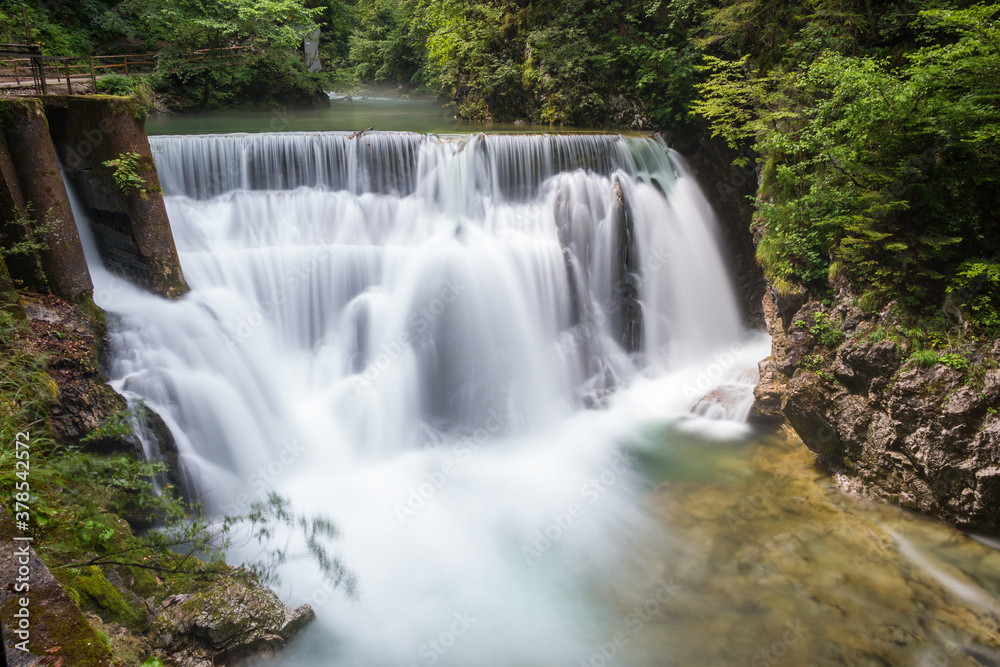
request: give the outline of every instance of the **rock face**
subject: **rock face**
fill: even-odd
[[[639,271],[631,209],[620,183],[616,178],[614,185],[616,251],[614,261],[614,270],[615,283],[613,295],[612,317],[619,342],[628,353],[637,352],[641,350],[643,333],[642,309],[639,299],[639,286],[638,279]]]
[[[55,149],[59,154],[68,178],[74,183],[87,214],[104,264],[111,271],[168,298],[180,297],[188,291],[181,269],[144,124],[144,111],[133,99],[99,95],[95,96],[47,96],[44,101]],[[130,154],[137,158],[135,175],[142,179],[143,185],[124,189],[114,181],[114,169],[105,164]]]
[[[961,526],[996,532],[1000,529],[1000,369],[965,374],[940,362],[926,369],[908,356],[907,343],[883,339],[872,319],[867,320],[850,303],[849,295],[840,294],[832,308],[806,299],[804,294],[780,296],[770,291],[763,300],[766,323],[772,338],[772,355],[760,364],[761,381],[755,392],[754,416],[759,420],[774,423],[787,422],[818,457],[819,464],[835,474],[842,488],[940,517]]]
[[[142,663],[149,654],[159,657],[167,667],[206,667],[229,664],[250,655],[278,650],[315,615],[308,605],[293,610],[284,605],[274,592],[233,567],[207,577],[195,562],[192,574],[160,580],[148,571],[113,565],[61,568],[50,571],[31,548],[24,557],[15,550],[22,546],[7,507],[0,503],[0,623],[7,646],[6,661],[12,666],[97,667]],[[27,325],[16,333],[12,346],[28,354],[47,357],[45,383],[49,388],[47,411],[52,432],[58,442],[80,444],[84,451],[95,454],[134,453],[139,445],[135,434],[104,428],[124,413],[126,401],[106,384],[101,353],[105,336],[102,315],[91,303],[72,304],[54,295],[20,294]],[[14,648],[21,595],[15,588],[21,562],[26,557],[30,571],[31,640],[28,654]],[[154,431],[172,474],[177,475],[176,448],[163,421],[147,410],[147,426]],[[143,523],[130,516],[118,520],[122,535]]]
[[[293,610],[284,605],[273,591],[231,575],[205,591],[193,594],[179,594],[164,599],[152,622],[153,655],[167,659],[180,667],[196,667],[226,664],[246,656],[283,648],[288,640],[316,616],[308,603]]]
[[[0,505],[0,624],[2,628],[6,663],[10,667],[33,667],[42,665],[112,667],[112,657],[106,642],[92,627],[71,598],[30,546],[30,542],[14,540],[20,536],[6,507]],[[18,636],[19,614],[27,608],[25,635]],[[19,587],[26,577],[30,589],[22,592]]]
[[[39,290],[44,290],[71,300],[83,297],[93,289],[91,279],[68,196],[65,189],[59,161],[51,140],[49,124],[40,102],[36,98],[0,101],[0,131],[5,139],[0,145],[0,202],[4,207],[0,212],[0,220],[11,224],[12,210],[16,209],[23,215],[27,212],[26,205],[31,202],[33,220],[38,223],[49,221],[51,226],[43,235],[45,250],[39,251],[43,281],[27,259],[12,257],[13,262],[9,267],[14,277]],[[24,239],[23,230],[7,223],[4,233],[4,245]]]

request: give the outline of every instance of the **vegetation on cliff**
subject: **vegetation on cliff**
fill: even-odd
[[[975,326],[991,334],[999,333],[994,312],[1000,301],[996,259],[1000,226],[996,215],[1000,177],[1000,78],[1000,25],[997,5],[980,5],[960,10],[924,10],[913,15],[891,49],[875,24],[866,31],[883,38],[871,47],[848,40],[841,49],[826,46],[799,57],[788,55],[772,68],[747,56],[737,61],[711,60],[712,78],[700,87],[704,95],[695,107],[713,121],[715,131],[733,142],[751,140],[766,163],[758,201],[759,221],[765,232],[757,253],[775,285],[803,284],[816,292],[848,282],[861,295],[864,308],[873,313],[891,300],[922,319],[936,317],[947,295]]]
[[[72,305],[56,297],[20,293],[20,310],[0,309],[0,477],[1,512],[14,514],[16,501],[29,508],[23,532],[32,536],[35,549],[81,610],[95,614],[107,625],[138,637],[152,631],[151,639],[138,641],[144,651],[181,649],[157,642],[160,634],[181,642],[181,629],[164,633],[155,629],[173,621],[148,606],[172,595],[219,595],[218,587],[240,591],[248,608],[266,609],[274,622],[269,625],[245,613],[246,629],[272,632],[287,625],[289,633],[301,625],[305,609],[288,616],[280,601],[263,587],[279,565],[302,556],[317,563],[333,587],[353,591],[354,577],[328,549],[329,540],[338,536],[335,526],[326,519],[299,516],[277,495],[253,504],[244,515],[212,519],[201,514],[197,505],[185,500],[174,485],[179,473],[164,460],[150,462],[137,457],[136,425],[143,420],[155,426],[155,416],[140,405],[130,408],[105,382],[99,360],[103,336],[103,316],[92,304]],[[224,562],[225,550],[246,540],[259,544],[263,559],[240,568],[232,568]],[[303,550],[271,542],[277,532],[301,535]],[[15,440],[29,442],[27,468],[15,466]],[[238,620],[228,605],[219,604],[217,617],[229,627]],[[130,640],[110,643],[120,659]],[[198,622],[212,623],[212,613]],[[234,647],[228,640],[216,646]]]

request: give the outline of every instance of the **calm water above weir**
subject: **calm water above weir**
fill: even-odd
[[[187,472],[216,512],[232,511],[268,488],[284,494],[299,511],[324,513],[341,526],[340,553],[360,581],[357,601],[326,590],[316,568],[302,563],[281,570],[280,594],[293,605],[311,602],[318,620],[271,664],[287,667],[524,667],[708,665],[999,665],[1000,552],[941,524],[841,496],[813,468],[803,446],[751,432],[744,423],[759,360],[769,352],[767,336],[742,330],[713,216],[681,158],[653,139],[616,136],[460,136],[428,119],[384,117],[387,126],[448,132],[447,136],[373,132],[358,140],[328,129],[354,130],[382,123],[365,114],[337,120],[305,114],[276,129],[265,116],[204,115],[151,121],[152,143],[190,295],[170,303],[116,283],[93,264],[99,304],[122,316],[113,333],[116,388],[161,413],[176,435]],[[630,292],[642,314],[639,330],[621,328]],[[624,219],[628,220],[631,279],[621,269]],[[179,134],[294,129],[257,135]]]
[[[147,123],[148,134],[195,134],[245,132],[320,131],[343,131],[352,132],[370,127],[380,130],[419,132],[534,132],[551,131],[549,127],[507,124],[487,124],[463,122],[455,119],[455,107],[430,100],[404,100],[366,97],[353,99],[335,96],[328,109],[263,111],[214,111],[150,118]]]

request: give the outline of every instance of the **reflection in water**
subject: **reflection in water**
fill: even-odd
[[[147,123],[148,134],[196,134],[229,132],[340,131],[352,132],[366,129],[420,132],[528,132],[551,131],[553,127],[491,123],[472,123],[456,120],[454,106],[430,100],[406,100],[383,98],[332,98],[330,108],[314,109],[295,109],[285,108],[269,111],[212,111],[150,118]],[[567,127],[564,131],[583,131]]]

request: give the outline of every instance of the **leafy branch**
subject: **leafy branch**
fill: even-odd
[[[141,156],[134,152],[120,153],[118,158],[103,162],[104,166],[115,169],[113,177],[120,190],[127,196],[136,190],[144,199],[148,193],[145,187],[146,181],[138,173]]]

